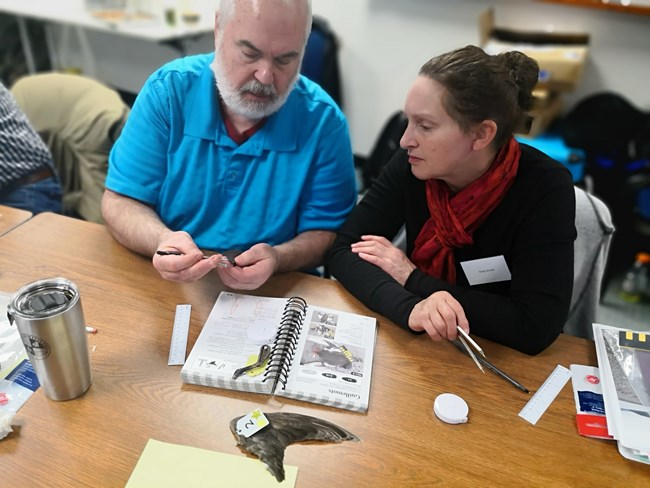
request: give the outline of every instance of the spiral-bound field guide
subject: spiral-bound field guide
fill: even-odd
[[[182,380],[186,383],[236,390],[277,395],[362,412],[368,409],[372,368],[376,337],[376,318],[312,305],[299,297],[281,298],[254,296],[228,292],[221,292],[181,371]],[[270,352],[267,359],[260,364],[260,356],[265,357],[264,349]]]

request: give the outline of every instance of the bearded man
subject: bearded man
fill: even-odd
[[[163,278],[175,281],[195,281],[215,269],[226,286],[237,289],[256,289],[275,273],[297,270],[310,270],[320,265],[339,228],[357,201],[352,151],[346,119],[332,99],[316,84],[300,75],[300,67],[311,26],[311,0],[221,0],[215,19],[215,53],[185,57],[163,66],[149,78],[136,99],[128,120],[111,153],[102,206],[103,217],[114,237],[128,248],[150,257]],[[244,252],[226,261],[223,252],[237,248]],[[202,249],[216,252],[208,258]]]

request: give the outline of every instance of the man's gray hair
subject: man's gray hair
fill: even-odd
[[[220,14],[218,27],[221,31],[230,19],[234,13],[236,3],[240,0],[220,0],[218,10]],[[281,0],[283,4],[288,5],[297,2],[304,2],[307,8],[307,13],[308,13],[306,21],[305,38],[305,44],[311,31],[312,23],[312,0]],[[263,0],[251,0],[255,2],[265,1]]]

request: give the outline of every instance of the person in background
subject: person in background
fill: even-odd
[[[29,119],[32,125],[45,141],[54,161],[63,192],[62,214],[97,223],[103,223],[101,216],[101,203],[107,171],[109,153],[128,116],[129,108],[122,100],[117,91],[101,82],[87,76],[54,72],[42,72],[21,77],[10,88],[16,102]]]
[[[0,204],[26,210],[36,214],[47,211],[61,213],[62,191],[49,150],[32,126],[22,110],[17,105],[10,91],[0,81]]]
[[[338,233],[329,258],[329,272],[366,305],[405,328],[418,332],[425,331],[433,340],[456,339],[457,327],[529,354],[536,354],[548,347],[562,331],[569,309],[573,280],[573,243],[576,237],[574,188],[570,171],[541,152],[514,140],[513,133],[520,129],[532,101],[532,90],[538,79],[538,63],[521,53],[512,52],[491,56],[476,46],[467,46],[436,57],[424,64],[407,94],[404,109],[408,122],[398,151]],[[394,246],[391,241],[404,224],[406,231],[406,253]]]
[[[189,56],[163,66],[148,79],[137,98],[122,133],[111,152],[102,209],[104,220],[117,240],[138,253],[153,256],[153,264],[163,278],[176,281],[193,281],[216,269],[225,285],[238,289],[259,288],[273,273],[301,269],[308,270],[320,266],[337,230],[357,202],[353,158],[347,123],[339,108],[319,86],[300,75],[299,70],[311,24],[310,0],[222,0],[215,18],[215,54]],[[223,251],[241,249],[232,266],[223,266]],[[202,249],[217,252],[204,259]]]

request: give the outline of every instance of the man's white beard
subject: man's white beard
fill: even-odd
[[[284,94],[278,95],[273,85],[265,85],[254,79],[247,82],[241,87],[237,88],[233,86],[226,73],[223,65],[220,61],[218,49],[211,67],[215,76],[217,88],[224,103],[230,110],[239,115],[251,120],[258,120],[269,116],[281,108],[287,99],[293,88],[300,74],[297,70],[295,75]],[[269,101],[255,100],[250,100],[244,97],[246,92],[248,92],[258,95],[270,96]]]

